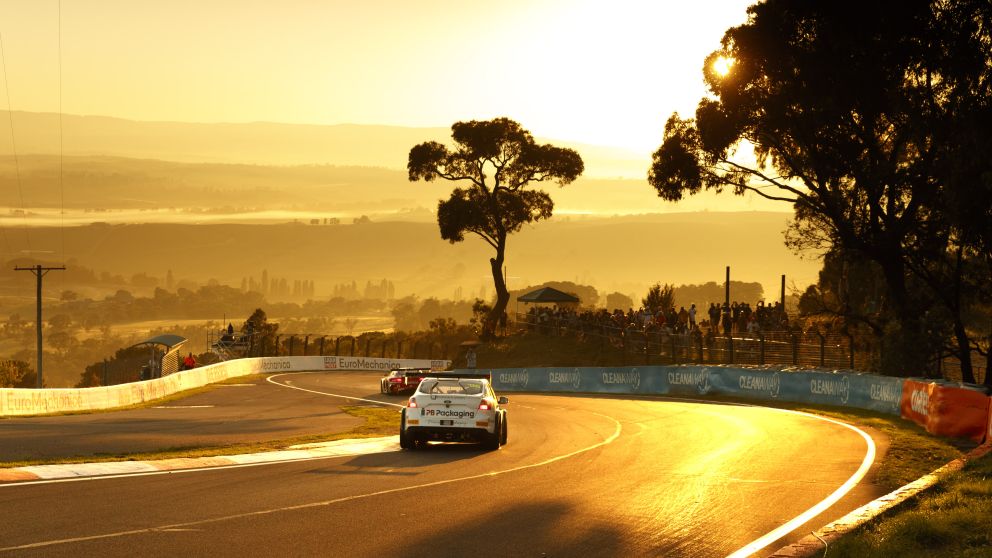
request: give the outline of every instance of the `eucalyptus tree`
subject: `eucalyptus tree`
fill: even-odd
[[[435,141],[418,144],[410,150],[408,162],[409,180],[430,182],[439,178],[461,184],[452,191],[448,199],[439,201],[437,215],[441,237],[452,243],[463,241],[466,233],[473,233],[491,246],[494,252],[490,265],[496,292],[496,300],[483,325],[484,336],[492,336],[509,300],[509,293],[504,280],[503,271],[508,235],[521,229],[522,225],[551,217],[554,205],[550,196],[544,191],[528,189],[533,183],[551,182],[563,186],[575,180],[584,170],[583,161],[576,151],[547,144],[538,144],[527,130],[509,118],[497,118],[487,121],[456,122],[452,127],[453,148]]]
[[[796,248],[838,249],[877,265],[886,285],[885,358],[883,372],[908,375],[943,342],[928,335],[924,324],[927,311],[938,303],[912,265],[920,260],[917,247],[955,241],[941,222],[946,208],[948,143],[962,124],[964,100],[983,94],[981,86],[968,91],[959,84],[988,69],[988,19],[982,3],[969,0],[884,2],[769,0],[748,8],[748,21],[725,32],[721,49],[706,58],[703,75],[711,94],[700,101],[692,120],[673,115],[666,124],[663,143],[654,154],[648,180],[663,199],[676,201],[705,189],[753,194],[793,205],[795,218],[788,240]]]

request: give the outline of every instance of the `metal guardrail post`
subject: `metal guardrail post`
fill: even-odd
[[[680,364],[680,359],[678,355],[676,344],[676,337],[674,334],[669,336],[671,343],[672,359],[674,364]]]
[[[626,366],[627,345],[625,332],[622,330],[620,331],[621,339],[621,366]]]
[[[798,334],[793,333],[791,337],[792,345],[792,365],[798,365],[799,363]]]
[[[728,364],[734,364],[735,359],[734,352],[734,340],[732,334],[727,337],[728,343]]]
[[[703,341],[701,333],[697,331],[695,335],[695,339],[697,351],[697,362],[702,363],[703,361]]]
[[[272,356],[279,356],[281,352],[281,348],[280,341],[281,336],[276,334],[275,339],[275,354]]]
[[[324,356],[325,341],[325,336],[321,336],[320,339],[319,354],[320,356]]]
[[[293,356],[295,347],[295,335],[289,337],[288,350],[289,356]]]
[[[853,371],[855,364],[855,347],[853,335],[848,332],[846,333],[849,343],[849,368]]]
[[[397,359],[402,358],[402,350],[404,342],[403,340],[399,340],[396,344],[397,344],[396,353]]]
[[[303,356],[307,356],[309,341],[309,335],[306,335],[304,339],[303,352]]]
[[[370,348],[372,341],[371,337],[368,337],[366,343],[365,352],[364,354],[365,358],[369,358]]]
[[[644,345],[645,365],[648,366],[650,365],[650,337],[646,332],[644,335]]]
[[[759,364],[764,366],[765,362],[765,339],[763,333],[759,333]]]
[[[820,341],[820,353],[819,366],[824,368],[825,364],[825,336],[821,332],[817,331],[818,336]]]
[[[351,340],[350,355],[348,355],[353,357],[355,353],[356,343],[356,338],[353,336],[351,336]]]

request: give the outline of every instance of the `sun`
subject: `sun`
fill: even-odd
[[[734,64],[734,59],[726,56],[721,55],[714,60],[712,64],[712,69],[718,76],[723,77],[727,76],[730,72]]]

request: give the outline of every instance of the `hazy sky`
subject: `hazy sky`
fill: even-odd
[[[271,121],[322,124],[353,123],[448,127],[453,121],[507,115],[539,136],[631,148],[646,155],[659,146],[664,122],[674,110],[690,115],[704,90],[701,71],[704,56],[717,48],[724,30],[745,20],[748,0],[502,0],[498,3],[467,0],[266,1],[250,0],[61,0],[62,108],[65,113],[115,116],[133,119],[214,122]],[[0,4],[0,21],[10,102],[14,110],[56,112],[59,107],[59,0],[8,0]]]

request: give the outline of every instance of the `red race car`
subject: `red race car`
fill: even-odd
[[[423,378],[431,372],[431,368],[398,368],[390,371],[385,377],[381,378],[380,383],[381,393],[386,394],[397,394],[414,391],[419,385]]]

